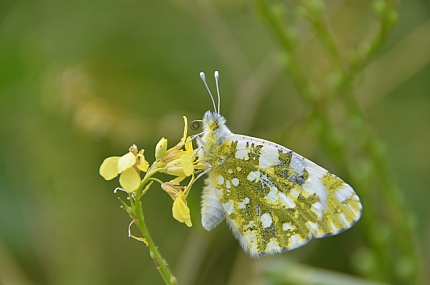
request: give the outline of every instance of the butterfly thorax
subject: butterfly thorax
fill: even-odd
[[[203,134],[200,140],[197,141],[199,146],[201,149],[199,152],[199,156],[203,161],[205,163],[211,164],[214,158],[214,154],[217,153],[220,146],[227,138],[232,133],[225,124],[226,120],[223,116],[216,112],[208,111],[203,115]]]

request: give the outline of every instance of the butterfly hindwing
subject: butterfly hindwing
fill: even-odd
[[[312,162],[304,158],[305,165],[311,177],[309,184],[313,184],[315,189],[318,189],[321,202],[323,206],[323,217],[320,223],[317,232],[313,235],[317,238],[320,238],[340,233],[350,228],[357,222],[361,215],[362,208],[359,197],[357,196],[352,187],[335,175],[330,173],[326,170]]]
[[[307,175],[299,156],[284,148],[282,149],[268,142],[244,136],[229,135],[214,154],[215,159],[211,163],[212,167],[207,181],[215,189],[230,226],[244,248],[254,256],[264,253],[269,254],[294,249],[308,242],[312,237],[322,217],[322,208],[315,191],[309,191],[301,187],[305,182]]]
[[[215,143],[211,150],[211,156],[208,162],[211,166],[203,195],[202,210],[202,223],[206,229],[215,227],[225,216],[233,232],[245,250],[253,256],[276,253],[293,249],[305,244],[314,237],[322,237],[338,233],[352,226],[361,214],[361,203],[352,188],[337,177],[329,173],[324,169],[286,148],[271,142],[255,138],[230,133]]]

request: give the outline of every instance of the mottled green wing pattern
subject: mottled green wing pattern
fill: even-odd
[[[362,206],[359,198],[351,187],[338,177],[333,174],[329,173],[324,169],[306,159],[305,163],[307,168],[312,177],[318,177],[318,188],[325,190],[325,199],[323,217],[319,225],[317,232],[314,234],[316,238],[324,237],[338,234],[350,228],[357,222],[361,215]]]
[[[360,217],[361,209],[361,204],[351,187],[335,176],[325,170],[284,147],[264,140],[238,135],[230,135],[219,146],[212,149],[212,156],[208,162],[212,167],[206,180],[207,185],[203,197],[203,209],[211,201],[211,207],[221,207],[225,213],[218,215],[216,225],[225,215],[235,235],[239,240],[244,249],[254,256],[291,250],[305,244],[314,237],[320,237],[335,234],[350,227]]]

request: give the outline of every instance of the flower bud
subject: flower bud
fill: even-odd
[[[155,150],[155,156],[157,160],[161,158],[166,151],[167,150],[167,146],[168,140],[163,137],[157,144]]]

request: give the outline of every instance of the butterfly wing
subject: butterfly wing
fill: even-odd
[[[358,221],[361,216],[362,206],[359,198],[354,191],[351,186],[335,175],[328,172],[328,171],[305,158],[303,160],[305,169],[309,172],[309,183],[304,187],[314,187],[318,191],[321,202],[323,206],[323,217],[319,224],[318,229],[314,234],[315,238],[320,238],[338,234],[350,228]]]
[[[271,142],[246,136],[231,134],[222,139],[218,147],[212,149],[213,153],[212,158],[208,162],[212,167],[206,180],[206,186],[203,197],[202,218],[203,225],[207,224],[209,228],[215,227],[225,216],[233,232],[240,242],[243,248],[253,256],[258,256],[262,254],[272,254],[290,250],[306,244],[310,239],[336,234],[350,227],[359,219],[361,211],[361,204],[351,187],[338,178],[317,165],[286,148]]]

